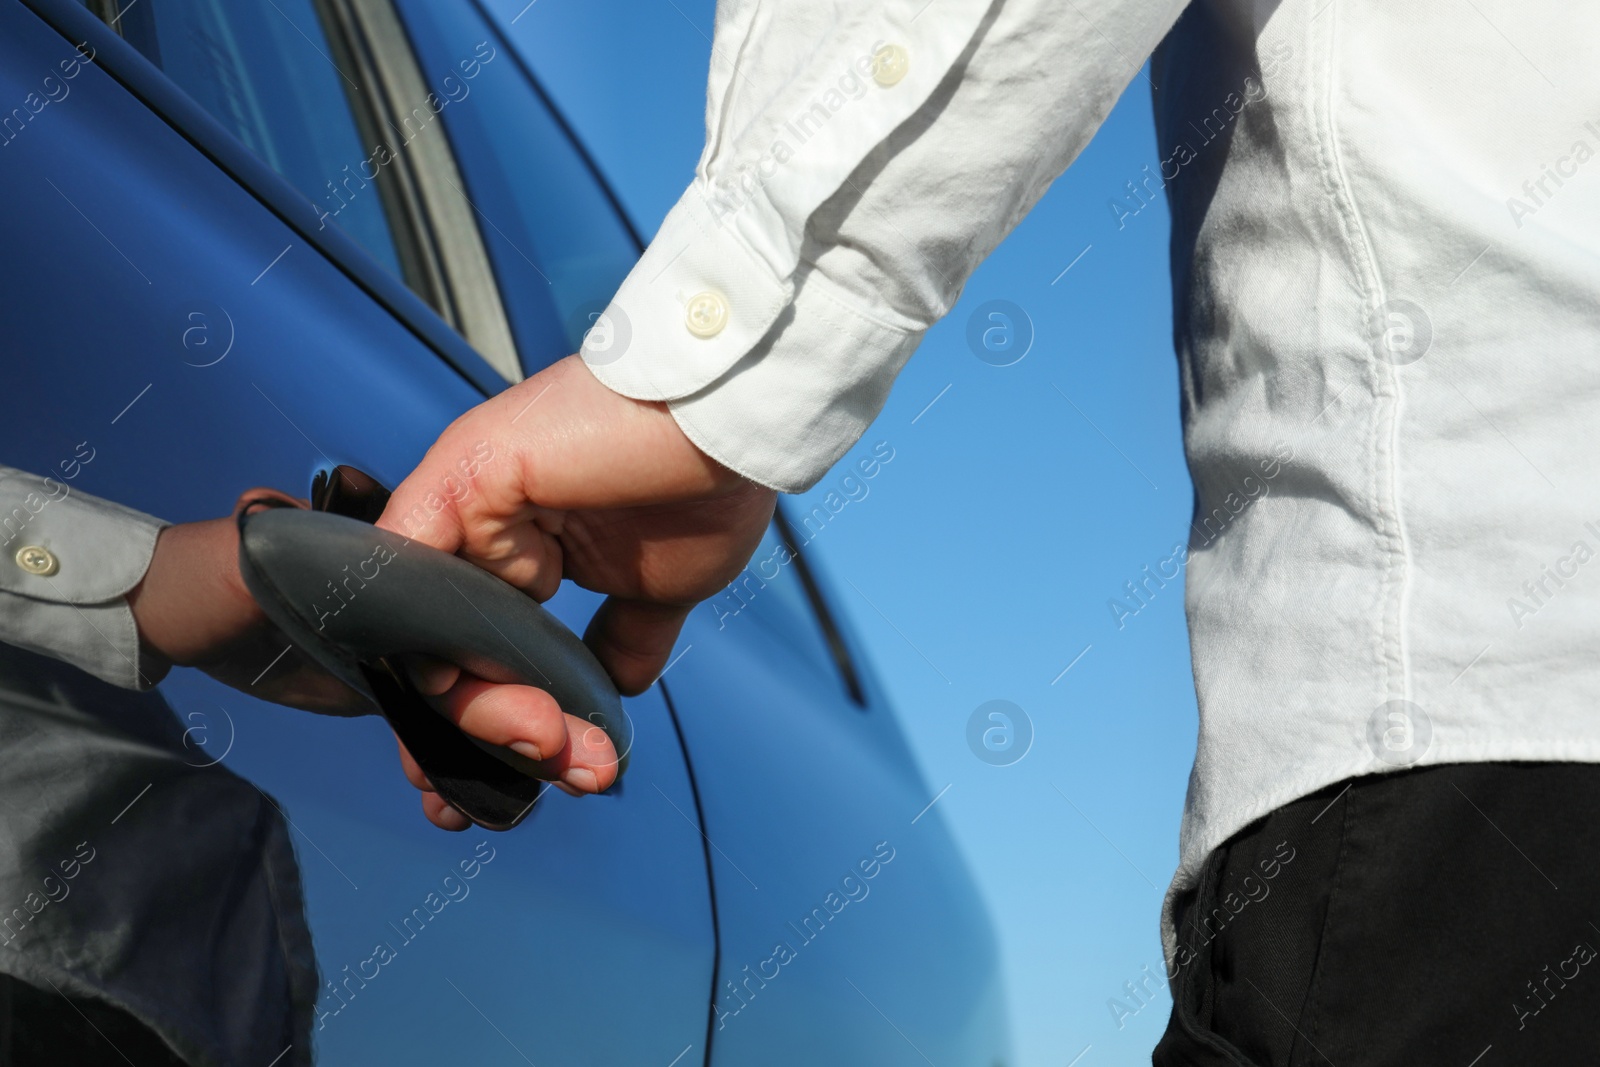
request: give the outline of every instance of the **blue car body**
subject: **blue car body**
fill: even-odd
[[[693,614],[663,682],[626,704],[638,738],[621,788],[581,801],[548,791],[526,823],[508,834],[445,835],[423,823],[380,718],[328,719],[257,702],[194,672],[178,671],[161,687],[203,760],[221,762],[274,796],[291,820],[323,985],[314,1037],[320,1064],[849,1064],[995,1067],[1008,1055],[996,951],[982,903],[853,635],[829,610],[825,583],[787,551],[805,537],[805,522],[773,531],[744,580]],[[392,0],[429,93],[409,115],[445,131],[457,186],[498,293],[499,311],[466,308],[484,292],[418,296],[416,256],[372,228],[394,213],[380,163],[364,153],[330,174],[312,85],[350,80],[314,37],[321,4],[241,0],[226,14],[202,1],[134,0],[110,27],[106,15],[74,0],[0,0],[0,177],[5,257],[0,313],[8,385],[0,393],[0,462],[41,473],[92,450],[75,487],[178,522],[219,516],[252,484],[305,492],[315,471],[346,462],[396,484],[456,415],[568,352],[639,253],[638,239],[494,14],[473,0]],[[253,87],[229,79],[227,59],[294,31],[310,46]],[[550,606],[579,632],[598,599],[569,585]],[[476,858],[478,876],[434,911],[443,877]],[[161,19],[180,9],[194,13],[188,38],[162,37]],[[286,128],[282,142],[252,145],[239,129]],[[463,337],[477,329],[502,347],[493,359]],[[166,51],[138,47],[136,17]],[[297,150],[293,115],[318,128]]]

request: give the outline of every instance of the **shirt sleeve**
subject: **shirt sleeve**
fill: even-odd
[[[857,439],[881,409],[895,377],[929,328],[953,306],[967,278],[1078,154],[1183,8],[1183,0],[815,0],[803,4],[720,0],[708,90],[707,141],[694,178],[580,350],[595,375],[613,390],[638,400],[665,401],[685,433],[713,458],[760,483],[790,493],[811,487]]]
[[[149,566],[159,531],[168,524],[148,515],[73,490],[67,481],[38,477],[0,465],[0,641],[67,662],[113,684],[132,689],[149,689],[134,618],[124,596],[141,581]]]

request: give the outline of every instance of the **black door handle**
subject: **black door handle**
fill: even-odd
[[[564,711],[591,722],[606,733],[618,754],[618,776],[626,767],[633,731],[609,676],[577,636],[530,597],[465,561],[343,514],[272,507],[240,516],[240,568],[247,587],[270,619],[319,664],[375,703],[441,797],[480,826],[495,830],[511,829],[526,816],[544,787],[526,757],[466,735],[422,698],[398,663],[405,654],[425,654],[451,661],[480,676],[529,684],[552,694]],[[365,491],[344,498],[320,479],[312,495],[324,508],[331,503],[370,519],[381,513],[387,493],[371,479],[364,479],[382,498]]]

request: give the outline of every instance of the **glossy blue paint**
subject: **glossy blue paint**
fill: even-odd
[[[735,616],[697,608],[664,685],[628,704],[640,737],[621,792],[578,802],[553,793],[521,830],[489,840],[495,855],[462,899],[349,999],[327,993],[320,1062],[620,1063],[813,1064],[818,1062],[992,1067],[1007,1054],[993,938],[970,877],[910,756],[869,668],[863,670],[865,707],[850,700],[792,567],[758,588]],[[346,461],[396,483],[450,420],[494,387],[492,373],[445,325],[342,233],[317,229],[311,207],[139,56],[68,0],[0,0],[0,119],[72,53],[71,41],[93,38],[100,57],[0,150],[0,194],[7,204],[0,327],[14,353],[0,401],[0,462],[43,472],[88,440],[97,455],[74,486],[178,521],[221,515],[252,484],[303,490],[313,470]],[[396,924],[486,835],[447,836],[422,824],[381,721],[323,719],[254,702],[195,674],[179,672],[162,690],[210,746],[231,743],[226,763],[279,798],[294,823],[318,951],[328,977],[345,981]],[[570,343],[571,312],[626,269],[631,239],[592,172],[531,84],[504,83],[445,118],[465,176],[486,214],[484,230],[527,365],[540,366]],[[402,1],[429,67],[480,17],[476,4]],[[553,607],[575,629],[593,612],[594,597],[568,588]],[[562,161],[524,187],[518,177],[544,159]],[[558,274],[540,294],[528,269]],[[573,256],[593,233],[594,258]]]
[[[222,170],[234,177],[302,239],[322,251],[372,299],[386,308],[486,396],[505,387],[505,382],[474,350],[395,277],[387,272],[350,237],[336,227],[320,225],[318,209],[286,180],[240,142],[151,63],[74,0],[16,0],[72,42],[89,42],[100,57],[98,65]],[[51,73],[41,65],[40,76]]]
[[[865,712],[846,697],[834,672],[795,655],[757,613],[781,607],[782,586],[799,578],[785,569],[764,587],[746,591],[748,609],[729,619],[707,606],[694,611],[667,681],[699,779],[718,897],[721,955],[712,1065],[776,1063],[944,1064],[990,1067],[1007,1056],[1003,994],[993,936],[971,878],[936,808],[928,808],[940,790],[920,776],[869,672]]]
[[[346,460],[394,482],[477,393],[406,326],[103,72],[93,66],[0,153],[0,195],[8,204],[0,329],[20,353],[0,402],[0,459],[14,466],[47,471],[85,439],[96,454],[73,486],[177,521],[219,515],[245,487],[262,484],[305,491],[313,469]],[[554,1062],[667,1062],[686,1047],[703,1045],[713,939],[704,855],[682,750],[658,692],[628,703],[638,732],[629,784],[619,794],[580,804],[558,794],[517,833],[493,838],[498,855],[472,884],[473,895],[444,911],[412,945],[394,929],[486,835],[445,835],[421,821],[414,792],[398,773],[393,741],[378,719],[332,720],[263,705],[186,671],[162,687],[184,722],[204,729],[228,763],[279,799],[296,829],[309,913],[326,977],[343,988],[346,964],[358,975],[354,996],[324,988],[321,1062],[523,1062],[497,1030]],[[15,3],[0,4],[0,99],[19,99],[71,45]],[[199,307],[218,336],[231,321],[232,351],[211,367],[181,340]],[[363,986],[359,975],[380,940],[394,944],[398,957]],[[568,594],[554,608],[576,626],[593,610],[593,598]],[[638,1028],[601,1026],[615,1003],[625,1003]]]
[[[433,0],[397,0],[425,72],[442,95],[448,82],[459,98],[440,114],[455,148],[527,371],[531,373],[576,350],[592,321],[588,314],[602,311],[642,250],[595,172],[501,36],[472,3],[439,4]],[[473,64],[484,42],[495,58],[476,67],[477,77],[467,82],[461,64]]]

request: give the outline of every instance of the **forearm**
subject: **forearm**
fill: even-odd
[[[755,481],[787,492],[811,486],[866,429],[925,331],[949,310],[972,273],[1082,149],[1183,7],[1183,0],[1104,0],[1067,13],[1049,0],[1008,0],[1004,5],[958,4],[935,18],[913,18],[922,4],[883,0],[807,5],[804,13],[757,20],[740,17],[745,5],[724,0],[715,54],[741,57],[739,73],[713,66],[707,145],[695,179],[607,310],[615,329],[591,332],[582,353],[600,380],[627,397],[667,402],[687,435],[712,457]]]

